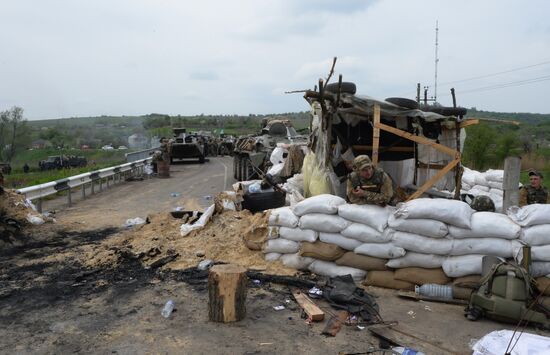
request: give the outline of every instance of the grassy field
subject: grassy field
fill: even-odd
[[[21,188],[60,179],[79,174],[115,165],[118,165],[126,162],[125,153],[130,152],[127,150],[120,151],[116,150],[105,151],[101,150],[59,150],[53,149],[43,149],[29,150],[19,153],[11,163],[12,171],[10,175],[5,176],[5,186],[12,188]],[[85,156],[88,161],[88,167],[44,171],[40,171],[38,167],[38,161],[47,159],[48,156],[54,156],[56,155],[68,155]],[[28,174],[23,173],[22,167],[26,162],[29,166],[30,170]]]

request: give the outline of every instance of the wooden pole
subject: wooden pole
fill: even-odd
[[[503,213],[506,213],[507,209],[511,206],[515,206],[519,205],[519,186],[521,163],[521,157],[507,157],[504,162],[503,192]]]
[[[237,265],[226,264],[222,265],[215,265],[210,269],[208,279],[209,303],[208,302],[209,318],[211,321],[227,323],[242,320],[246,314],[245,304],[247,291],[247,283],[246,268]]]
[[[377,125],[381,124],[380,123],[380,108],[378,104],[375,104],[374,107],[373,122],[374,120],[373,135],[373,140],[372,157],[372,162],[375,167],[378,163],[379,157],[379,146],[380,130]]]

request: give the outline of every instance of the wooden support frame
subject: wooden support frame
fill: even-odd
[[[379,122],[374,124],[375,128],[392,133],[399,136],[417,143],[427,145],[446,154],[451,155],[454,159],[450,162],[434,176],[427,181],[412,195],[406,201],[412,200],[420,196],[438,181],[448,172],[461,162],[461,155],[459,151],[440,144],[421,136],[418,136],[391,126]],[[373,146],[374,144],[374,135],[373,137]],[[374,147],[373,149],[373,156],[374,154]]]
[[[379,156],[379,150],[380,128],[379,130],[378,126],[380,123],[380,107],[377,103],[374,106],[373,123],[374,121],[373,134],[373,140],[372,157],[372,162],[375,167],[378,164]]]

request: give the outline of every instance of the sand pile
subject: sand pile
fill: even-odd
[[[202,260],[208,259],[241,265],[250,269],[262,270],[269,274],[290,275],[294,274],[296,270],[285,267],[278,262],[265,262],[263,253],[250,250],[245,244],[244,239],[251,240],[258,245],[267,235],[267,215],[263,214],[254,215],[247,211],[225,211],[213,216],[211,221],[202,229],[194,231],[182,238],[179,231],[183,220],[172,217],[170,213],[157,213],[148,217],[149,223],[126,230],[105,241],[98,247],[85,251],[81,261],[91,267],[118,262],[124,258],[133,258],[138,259],[145,265],[156,267],[160,264],[165,268],[176,269],[184,269],[195,266]]]

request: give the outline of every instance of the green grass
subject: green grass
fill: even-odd
[[[547,188],[550,188],[550,168],[546,169],[544,169],[540,170],[540,171],[544,177],[542,184]],[[520,182],[525,185],[528,185],[529,183],[528,170],[527,170],[520,172]]]

